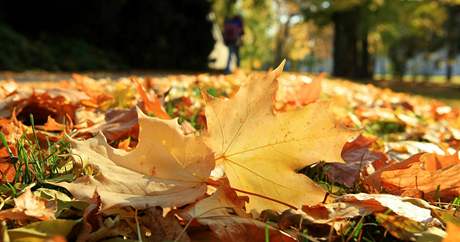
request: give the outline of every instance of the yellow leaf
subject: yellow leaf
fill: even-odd
[[[70,183],[62,183],[58,185],[64,186],[76,197],[82,199],[90,199],[96,189],[101,197],[104,210],[117,206],[131,206],[137,208],[144,208],[150,206],[160,206],[164,207],[181,206],[193,202],[206,192],[206,180],[214,166],[212,154],[208,147],[203,142],[200,137],[193,134],[185,135],[176,120],[165,120],[148,117],[138,110],[140,130],[138,146],[131,152],[115,149],[109,146],[104,137],[100,134],[94,138],[84,141],[73,141],[73,152],[75,159],[83,161],[96,168],[93,176],[88,175],[81,177]]]
[[[307,177],[295,171],[320,160],[341,162],[340,153],[345,142],[353,136],[351,132],[338,127],[332,115],[328,110],[329,104],[325,102],[316,102],[297,110],[274,114],[273,109],[273,103],[278,85],[276,79],[281,74],[284,63],[275,70],[259,79],[252,77],[243,84],[238,92],[230,99],[219,99],[213,100],[205,107],[208,129],[205,139],[206,144],[215,152],[216,162],[224,165],[225,172],[232,187],[249,192],[261,195],[298,207],[305,204],[313,204],[323,201],[325,192]],[[285,210],[287,206],[256,196],[251,196],[247,209],[259,211],[263,209]]]

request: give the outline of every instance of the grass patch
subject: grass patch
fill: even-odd
[[[22,135],[13,145],[14,151],[11,149],[4,134],[0,132],[0,139],[3,146],[6,147],[9,156],[9,160],[14,168],[14,177],[10,180],[0,184],[0,191],[2,195],[10,195],[14,196],[25,187],[34,183],[40,186],[51,181],[55,182],[60,181],[70,181],[73,179],[72,168],[73,168],[70,153],[71,146],[69,142],[64,139],[61,139],[55,142],[50,142],[47,137],[46,140],[40,140],[35,129],[33,118],[31,115],[32,133]],[[5,177],[3,177],[2,181],[5,181]]]
[[[401,133],[405,132],[405,128],[404,124],[399,123],[391,121],[374,121],[376,122],[371,122],[365,125],[364,131],[370,134],[375,135],[381,137],[391,134],[396,133]]]

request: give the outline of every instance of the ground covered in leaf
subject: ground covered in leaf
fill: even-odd
[[[16,82],[12,80],[0,80],[0,200],[1,240],[6,241],[397,241],[459,241],[460,221],[456,211],[460,203],[460,163],[458,151],[460,147],[460,110],[439,102],[362,84],[291,73],[282,73],[282,65],[273,71],[252,73],[237,72],[231,75],[172,75],[97,80],[75,73],[71,79],[57,82]]]

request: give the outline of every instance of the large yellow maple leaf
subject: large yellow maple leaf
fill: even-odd
[[[230,99],[214,99],[207,104],[205,112],[207,120],[208,130],[204,138],[206,144],[214,151],[217,164],[222,164],[232,187],[262,196],[250,196],[248,209],[258,211],[265,209],[285,210],[288,206],[260,197],[264,196],[297,207],[306,204],[314,204],[322,201],[325,196],[325,191],[304,175],[297,173],[298,170],[318,161],[342,161],[340,154],[343,146],[346,141],[354,136],[352,132],[338,126],[329,110],[329,104],[323,101],[318,101],[290,112],[274,113],[273,108],[273,102],[278,86],[276,79],[282,73],[283,63],[277,69],[260,78],[254,76],[243,83],[238,92]]]

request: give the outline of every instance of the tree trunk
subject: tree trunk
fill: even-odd
[[[459,43],[460,37],[460,33],[458,29],[458,25],[460,22],[460,6],[449,6],[448,10],[447,31],[447,47],[446,70],[446,82],[451,83],[454,71],[455,57],[456,59]]]
[[[358,69],[357,78],[362,79],[371,79],[373,75],[373,68],[369,51],[368,52],[369,44],[367,36],[368,38],[368,30],[363,28],[361,32],[361,38],[359,42],[358,41],[359,47],[358,49],[360,54],[360,58],[358,64]]]
[[[406,72],[406,62],[407,60],[403,49],[397,44],[389,47],[389,56],[392,66],[392,72],[395,80],[402,82],[403,80],[404,75]]]
[[[448,55],[446,65],[446,81],[447,83],[451,83],[453,74],[453,57],[456,55],[450,54],[453,51],[448,50]]]
[[[289,15],[287,20],[285,24],[280,24],[281,27],[278,34],[276,43],[275,47],[274,62],[274,66],[278,66],[286,56],[285,49],[286,42],[289,37],[290,27],[290,22],[293,16]]]
[[[364,79],[372,79],[372,71],[369,51],[368,50],[368,31],[367,26],[364,25],[362,19],[362,8],[366,6],[360,6],[348,10],[335,12],[332,19],[334,24],[333,57],[333,75],[338,77]]]
[[[354,11],[343,11],[337,12],[333,15],[334,28],[333,51],[333,75],[335,76],[347,78],[353,78],[357,64],[356,36],[357,34],[356,21]]]

